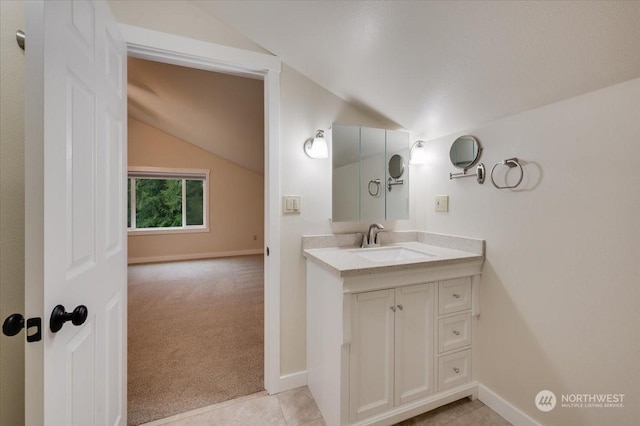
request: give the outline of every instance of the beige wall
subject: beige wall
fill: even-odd
[[[264,193],[264,180],[263,176],[212,154],[202,149],[130,117],[128,123],[128,165],[133,166],[206,169],[210,169],[209,192],[209,221],[210,232],[154,235],[133,235],[128,237],[128,254],[130,262],[160,260],[189,255],[195,257],[261,251],[264,244],[264,217],[263,213]]]
[[[4,1],[0,2],[0,197],[0,320],[13,313],[24,313],[24,76],[24,53],[16,44],[15,33],[18,29],[24,29],[22,1]],[[24,423],[24,352],[25,336],[23,332],[13,337],[0,336],[0,425],[19,425]]]
[[[453,169],[448,160],[448,152],[456,134],[427,143],[432,159],[431,165],[421,168],[415,182],[422,185],[420,226],[430,231],[487,239],[487,256],[480,289],[481,314],[474,340],[478,348],[475,371],[479,381],[545,425],[633,425],[640,419],[640,362],[640,340],[638,333],[640,314],[640,177],[634,161],[640,157],[640,78],[628,82],[502,119],[465,132],[477,136],[484,147],[481,160],[490,169],[498,161],[517,155],[525,165],[525,178],[519,190],[496,190],[488,179],[482,187],[473,180],[449,180],[448,173]],[[556,408],[547,414],[534,407],[534,396],[543,388],[555,392],[557,397],[572,393],[625,393],[626,408]],[[435,213],[431,207],[436,194],[450,195],[449,213]]]

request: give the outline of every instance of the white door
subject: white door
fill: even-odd
[[[394,401],[393,391],[394,361],[394,312],[396,308],[394,302],[394,290],[390,289],[356,294],[352,296],[351,321],[352,325],[350,357],[350,421],[355,422],[393,407]]]
[[[432,393],[434,385],[433,370],[433,339],[434,295],[434,284],[419,284],[395,289],[395,301],[397,309],[395,317],[395,406],[425,397]]]
[[[26,344],[26,420],[28,425],[126,425],[126,104],[126,47],[106,2],[76,1],[25,1],[26,44],[25,61],[26,145],[26,317],[43,317],[42,342]],[[75,325],[70,320],[55,334],[48,326],[54,306],[61,304],[70,313],[78,306],[85,305],[88,311],[86,322]]]

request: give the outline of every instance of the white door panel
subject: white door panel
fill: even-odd
[[[42,270],[42,276],[26,280],[27,306],[41,306],[39,316],[43,317],[43,343],[26,345],[27,369],[31,369],[31,375],[42,374],[42,380],[27,380],[26,403],[27,417],[29,424],[62,425],[126,425],[126,140],[126,46],[105,2],[79,1],[39,1],[26,3],[27,64],[40,62],[40,66],[26,67],[26,84],[41,84],[41,91],[27,91],[27,96],[40,97],[39,102],[28,98],[26,114],[27,128],[41,115],[43,131],[27,138],[26,171],[41,174],[43,179],[35,181],[26,196],[34,198],[28,205],[41,207],[27,214],[27,227],[42,220],[42,235],[26,239],[26,270]],[[54,306],[64,305],[68,313],[81,304],[88,308],[88,317],[82,325],[76,326],[68,321],[57,334],[49,331],[49,319]],[[35,170],[40,165],[44,172]]]
[[[395,302],[398,308],[395,318],[395,404],[399,405],[428,396],[433,392],[433,327],[434,305],[434,293],[432,284],[422,284],[397,288],[395,292]]]
[[[352,336],[350,360],[350,422],[355,422],[384,411],[392,407],[394,402],[393,391],[394,361],[394,291],[390,289],[356,294],[351,296]]]

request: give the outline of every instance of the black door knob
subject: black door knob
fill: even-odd
[[[54,333],[58,332],[67,321],[71,321],[73,325],[78,326],[83,324],[86,320],[88,314],[88,310],[86,306],[82,305],[77,306],[71,313],[66,313],[64,305],[57,305],[52,312],[50,320],[50,330]]]
[[[24,328],[25,322],[24,318],[21,314],[15,313],[5,319],[4,323],[3,321],[2,332],[7,336],[15,336]]]

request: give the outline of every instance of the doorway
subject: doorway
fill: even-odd
[[[264,135],[264,88],[261,80],[130,57],[128,61],[128,276],[128,424],[136,425],[264,390],[264,239]]]
[[[128,56],[180,65],[194,68],[262,78],[264,86],[265,139],[264,143],[265,163],[265,206],[264,210],[265,222],[264,234],[266,255],[264,265],[264,297],[265,301],[264,334],[264,387],[269,394],[274,394],[300,385],[281,376],[280,361],[280,170],[280,82],[281,61],[273,56],[210,43],[123,24],[119,25],[126,43]]]

